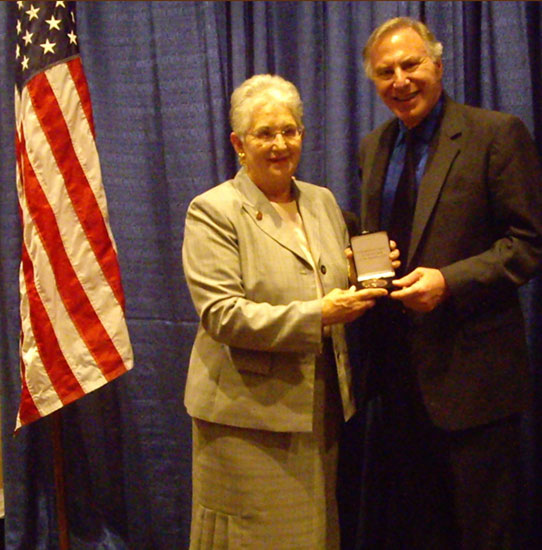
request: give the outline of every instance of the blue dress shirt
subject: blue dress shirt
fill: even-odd
[[[389,230],[390,218],[396,189],[404,166],[406,145],[405,138],[407,128],[403,122],[399,120],[399,132],[392,152],[382,193],[381,224],[382,229]],[[413,137],[415,172],[416,184],[418,189],[424,172],[429,153],[429,146],[439,124],[444,100],[444,94],[442,94],[438,102],[428,115],[419,125],[412,129]]]

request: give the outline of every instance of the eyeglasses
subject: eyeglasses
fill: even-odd
[[[301,136],[303,132],[303,128],[298,128],[293,126],[289,126],[284,128],[280,130],[274,131],[268,128],[263,128],[256,131],[248,134],[263,142],[267,143],[271,143],[275,140],[276,136],[280,134],[285,141],[292,141],[296,139]]]

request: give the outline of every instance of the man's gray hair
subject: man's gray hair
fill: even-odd
[[[370,78],[374,77],[370,58],[372,47],[386,35],[391,32],[406,28],[410,28],[419,34],[424,42],[427,51],[432,60],[436,62],[442,60],[443,47],[429,28],[423,23],[415,19],[408,17],[398,17],[386,21],[374,30],[367,41],[363,51],[364,68],[367,76]]]
[[[291,112],[298,127],[302,129],[303,105],[298,90],[294,84],[277,75],[265,74],[253,75],[234,90],[231,97],[230,122],[232,129],[242,140],[250,127],[254,106],[266,100],[274,100],[286,106]]]

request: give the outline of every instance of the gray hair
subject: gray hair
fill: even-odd
[[[291,112],[298,126],[302,128],[303,105],[298,91],[294,84],[277,75],[265,74],[251,76],[234,90],[231,97],[230,122],[233,131],[242,139],[249,129],[255,105],[265,99],[271,99],[285,105]]]
[[[419,34],[431,59],[435,62],[441,61],[442,57],[443,49],[442,43],[440,43],[432,32],[424,23],[409,17],[398,17],[386,21],[374,30],[367,41],[363,51],[364,68],[367,76],[372,79],[373,73],[370,58],[371,51],[374,45],[388,33],[401,29],[410,28]]]

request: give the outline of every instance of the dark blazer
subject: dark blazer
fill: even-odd
[[[429,314],[408,313],[409,327],[405,341],[399,344],[393,333],[394,328],[382,313],[384,306],[375,309],[372,324],[373,366],[385,376],[392,377],[399,371],[401,354],[408,350],[408,358],[416,370],[425,406],[434,424],[447,429],[461,429],[486,423],[523,410],[529,396],[529,380],[523,319],[516,289],[534,275],[542,260],[542,169],[536,148],[524,124],[515,116],[462,105],[446,97],[441,123],[432,142],[426,168],[419,189],[408,258],[401,259],[408,264],[406,273],[418,266],[441,269],[449,288],[451,297]],[[360,155],[360,168],[362,179],[362,229],[372,231],[379,229],[381,193],[391,152],[398,130],[398,120],[394,119],[384,124],[363,139]]]

